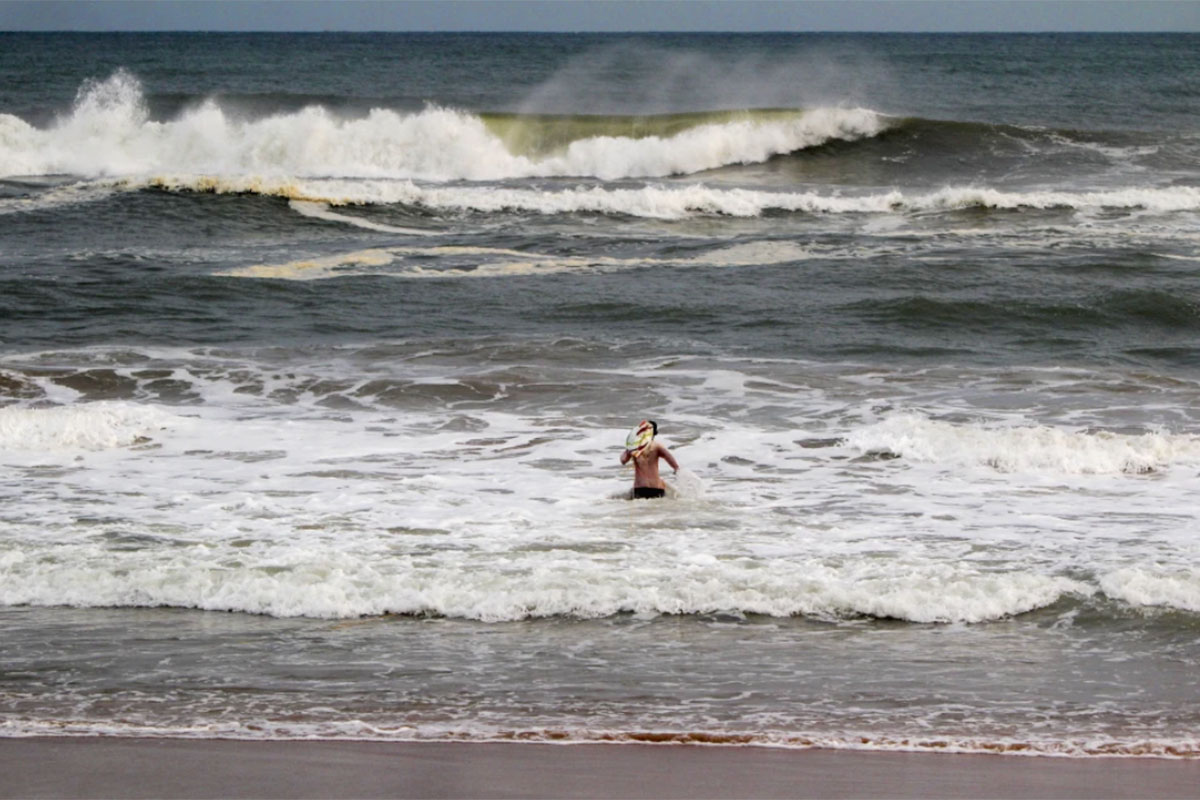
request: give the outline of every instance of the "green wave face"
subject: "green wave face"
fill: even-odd
[[[479,116],[488,130],[503,142],[512,155],[531,157],[543,157],[559,153],[567,149],[573,142],[600,137],[640,139],[655,137],[670,138],[690,129],[702,126],[745,122],[759,124],[800,118],[804,112],[799,109],[772,108],[711,111],[642,115],[581,115],[484,113]]]

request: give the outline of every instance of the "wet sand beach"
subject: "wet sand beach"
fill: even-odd
[[[554,745],[515,743],[444,743],[302,742],[103,738],[0,739],[0,798],[218,798],[400,797],[405,798],[508,797],[540,798],[857,797],[920,798],[1195,798],[1200,781],[1200,762],[1180,760],[889,753],[730,747],[629,745]]]

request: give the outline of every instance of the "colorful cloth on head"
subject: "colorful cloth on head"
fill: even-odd
[[[651,443],[654,437],[654,429],[652,425],[649,421],[643,420],[629,434],[626,438],[626,448],[634,458],[641,455]]]

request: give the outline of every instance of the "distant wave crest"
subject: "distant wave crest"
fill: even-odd
[[[205,175],[166,174],[124,182],[127,188],[153,187],[170,191],[194,191],[224,194],[260,194],[335,206],[358,205],[397,205],[414,207],[435,212],[523,212],[541,214],[599,213],[663,219],[678,219],[700,215],[756,217],[772,212],[822,214],[917,213],[982,209],[1005,210],[1038,209],[1086,210],[1137,209],[1160,213],[1200,210],[1200,187],[1124,188],[1091,192],[1069,191],[1007,191],[976,187],[948,187],[928,192],[894,190],[850,196],[813,191],[791,192],[718,187],[700,183],[614,187],[592,185],[550,189],[481,185],[431,185],[408,180],[323,180],[251,176],[228,178]]]
[[[226,112],[217,100],[207,99],[168,121],[150,120],[139,79],[122,69],[106,80],[85,82],[71,112],[43,131],[12,115],[0,115],[0,176],[68,174],[86,177],[126,177],[165,172],[244,176],[248,175],[409,179],[441,181],[570,176],[616,179],[689,174],[736,164],[754,163],[832,141],[876,136],[891,124],[886,116],[864,109],[767,110],[642,116],[569,116],[478,114],[436,106],[414,113],[378,108],[359,118],[343,118],[319,105],[256,119],[241,119]]]

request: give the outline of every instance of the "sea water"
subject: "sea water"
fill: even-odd
[[[106,735],[433,740],[647,741],[1192,758],[1199,752],[1200,580],[1200,301],[1199,38],[1191,35],[4,35],[0,48],[0,735]],[[628,428],[651,417],[682,467],[667,501],[623,501],[632,474],[617,463]]]

